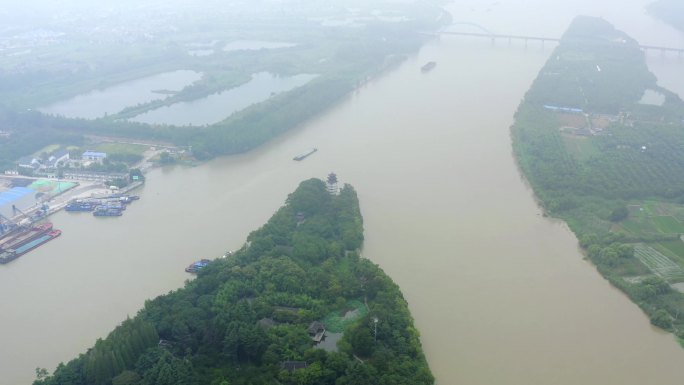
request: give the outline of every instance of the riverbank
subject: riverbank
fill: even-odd
[[[17,223],[21,222],[26,216],[36,216],[45,217],[56,214],[65,208],[69,202],[80,199],[100,198],[116,194],[126,194],[142,186],[145,182],[139,181],[133,182],[124,187],[113,190],[109,186],[105,186],[100,182],[51,179],[47,180],[43,178],[34,178],[11,176],[0,176],[0,178],[10,182],[14,179],[23,179],[32,180],[36,182],[47,182],[57,184],[67,184],[68,188],[61,189],[57,192],[53,194],[49,194],[49,198],[42,197],[40,201],[30,207],[23,209],[21,213],[9,219]]]
[[[249,14],[255,21],[250,28],[226,29],[227,22],[209,32],[216,53],[201,57],[187,55],[185,45],[195,45],[200,38],[193,27],[167,38],[182,41],[155,45],[153,49],[143,49],[149,42],[138,42],[119,51],[137,50],[115,71],[111,68],[65,74],[47,72],[53,53],[35,61],[33,53],[24,59],[27,63],[19,70],[25,83],[7,94],[5,109],[0,109],[0,119],[9,127],[22,127],[21,132],[11,132],[7,141],[0,141],[0,150],[21,146],[21,151],[6,151],[12,156],[0,157],[0,168],[8,168],[19,157],[38,150],[48,144],[82,142],[84,136],[95,135],[170,142],[183,147],[192,146],[194,155],[201,160],[248,151],[322,113],[339,102],[361,84],[393,67],[422,46],[427,39],[419,31],[435,29],[449,22],[443,10],[436,4],[426,3],[404,6],[378,2],[369,2],[352,10],[336,10],[359,20],[365,28],[326,25],[325,19],[334,18],[325,7],[315,5],[288,10],[289,17],[280,24],[272,22],[284,17],[278,12],[270,16]],[[155,94],[141,102],[131,97],[160,89],[159,84],[147,89],[137,76],[153,77],[162,73],[172,77],[177,73],[190,73],[189,84],[179,85],[179,90],[172,95]],[[198,113],[194,107],[183,113],[187,119],[164,120],[162,124],[138,124],[134,118],[157,110],[204,103],[213,117],[210,122],[202,119],[210,113]],[[102,60],[103,52],[93,47],[91,38],[82,36],[80,31],[68,37],[92,63]],[[37,112],[47,104],[63,102],[70,97],[76,100],[66,111],[57,109],[53,114],[76,117],[72,119]],[[269,88],[269,83],[278,83],[297,76],[312,80],[290,91]],[[292,42],[285,45],[267,41],[236,40],[236,35],[269,36]],[[240,86],[265,75],[271,80],[257,82],[240,96]],[[240,50],[221,50],[219,45],[239,42]],[[83,102],[99,92],[108,96],[103,100],[89,103]],[[40,131],[43,141],[34,144],[25,138]],[[263,97],[255,98],[252,105],[240,105],[237,101],[250,100],[255,92]],[[181,25],[192,24],[196,15],[191,13]],[[383,18],[382,14],[392,14],[403,22]],[[98,114],[87,110],[102,109],[109,104],[114,105]],[[227,99],[219,102],[211,100],[222,93]],[[46,75],[30,77],[37,68]],[[264,27],[259,21],[267,17],[269,27]],[[100,85],[93,87],[93,77],[98,77]],[[175,72],[168,66],[170,61],[176,64]],[[200,5],[194,12],[205,12]],[[160,55],[160,46],[168,50]],[[162,12],[158,17],[170,17]]]
[[[660,87],[646,66],[643,52],[639,50],[636,42],[604,21],[590,18],[578,18],[573,22],[560,44],[535,81],[518,110],[512,132],[514,152],[521,168],[547,214],[565,220],[577,236],[583,249],[604,277],[624,292],[647,313],[654,325],[684,337],[684,321],[678,316],[684,309],[684,296],[681,284],[684,280],[684,243],[680,239],[684,225],[678,213],[683,209],[684,155],[679,151],[680,133],[684,123],[678,113],[684,105],[678,96]],[[643,103],[642,97],[647,91],[662,94],[662,104]]]

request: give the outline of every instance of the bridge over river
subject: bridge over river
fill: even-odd
[[[514,40],[524,40],[526,48],[529,41],[538,41],[542,43],[551,42],[556,43],[561,41],[561,38],[546,37],[522,35],[502,34],[498,34],[486,32],[466,32],[442,31],[434,35],[449,35],[464,36],[490,38],[493,44],[496,40],[506,40],[510,43]],[[650,50],[662,52],[664,54],[670,52],[677,53],[680,57],[684,55],[684,48],[669,47],[663,46],[643,45],[639,45],[642,50],[646,51]]]

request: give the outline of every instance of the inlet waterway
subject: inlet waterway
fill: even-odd
[[[265,222],[301,180],[336,172],[340,180],[354,185],[360,196],[367,235],[363,254],[378,264],[401,286],[421,334],[426,355],[439,384],[622,384],[680,384],[684,375],[684,351],[671,335],[651,327],[646,316],[621,293],[610,286],[580,254],[575,237],[563,224],[543,216],[512,157],[509,130],[517,106],[554,47],[501,42],[492,46],[488,39],[445,37],[433,40],[397,69],[368,84],[326,114],[248,154],[219,159],[195,168],[176,167],[152,170],[138,202],[132,204],[123,217],[98,220],[89,215],[62,212],[51,218],[64,235],[0,269],[0,326],[0,371],[3,384],[29,384],[36,366],[50,368],[77,355],[142,306],[145,299],[179,288],[188,276],[182,269],[195,259],[217,256],[241,246],[249,232]],[[541,1],[516,0],[486,7],[477,1],[458,1],[450,7],[455,17],[501,33],[560,36],[576,12],[604,17],[637,38],[681,47],[684,37],[641,12],[647,1],[575,1],[568,9]],[[683,95],[681,59],[650,54],[649,63],[666,86]],[[320,150],[302,162],[292,162],[291,157],[312,146]],[[419,70],[426,61],[437,61],[437,67],[427,74]],[[529,10],[548,11],[548,20],[528,14]],[[611,8],[631,17],[613,17]]]
[[[77,118],[94,119],[120,112],[125,108],[168,97],[165,93],[154,92],[159,90],[170,91],[178,91],[200,79],[202,74],[194,71],[184,70],[178,70],[150,76],[134,80],[99,90],[92,91],[63,101],[58,102],[40,109],[44,113],[59,115],[70,118]]]
[[[317,75],[307,74],[301,74],[281,77],[267,72],[253,74],[250,81],[240,86],[204,97],[200,99],[187,102],[180,102],[152,110],[135,117],[132,121],[157,125],[164,124],[182,126],[188,125],[199,126],[217,123],[227,118],[232,114],[249,106],[263,101],[279,93],[284,92],[303,85],[314,79]]]

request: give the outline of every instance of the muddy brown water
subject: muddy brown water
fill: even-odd
[[[53,369],[57,363],[71,359],[105,335],[128,315],[133,316],[147,299],[180,287],[188,276],[182,269],[196,259],[218,256],[241,246],[249,232],[263,224],[301,180],[335,171],[341,181],[353,184],[360,195],[366,233],[363,255],[377,263],[401,286],[421,334],[426,355],[439,384],[681,384],[684,373],[684,352],[672,336],[652,327],[643,313],[622,294],[610,286],[580,254],[575,237],[563,224],[543,216],[512,158],[509,131],[517,105],[554,47],[502,42],[492,46],[488,40],[444,37],[434,40],[398,68],[374,81],[322,116],[248,154],[219,159],[195,168],[176,167],[152,170],[140,197],[121,218],[95,218],[87,214],[60,213],[51,218],[64,235],[0,269],[0,342],[0,384],[29,384],[37,366]],[[594,3],[582,0],[566,6],[519,0],[486,6],[474,1],[459,1],[449,6],[456,18],[484,25],[496,32],[525,33],[560,36],[575,12],[602,16],[649,43],[664,42],[682,46],[682,36],[639,11],[646,1]],[[681,60],[649,53],[649,63],[665,85],[684,95]],[[312,146],[320,150],[302,162],[293,162],[291,157]],[[438,64],[430,73],[421,73],[420,67],[429,60]],[[546,18],[529,16],[531,9],[546,13]],[[613,16],[611,6],[625,13]]]

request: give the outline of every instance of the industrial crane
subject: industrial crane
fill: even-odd
[[[37,221],[44,217],[45,217],[46,213],[45,207],[40,208],[42,209],[37,210],[35,214],[31,216],[30,216],[20,209],[14,205],[12,205],[13,213],[16,217],[17,213],[19,213],[25,217],[32,224]]]
[[[1,214],[0,215],[0,236],[3,236],[11,232],[19,226],[13,221]]]

